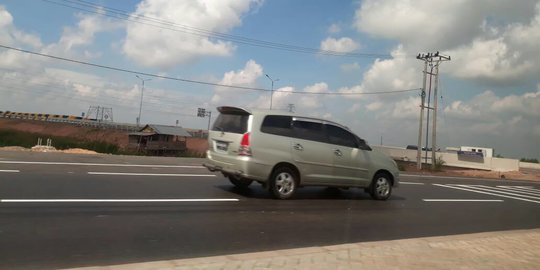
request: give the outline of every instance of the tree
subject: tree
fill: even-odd
[[[538,159],[534,158],[521,158],[520,161],[522,162],[535,163],[539,163]]]

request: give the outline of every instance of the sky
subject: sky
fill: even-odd
[[[297,114],[328,119],[345,125],[370,143],[401,147],[417,144],[423,72],[424,63],[416,58],[417,53],[437,52],[450,56],[452,60],[441,63],[438,90],[437,139],[438,147],[473,146],[494,148],[496,154],[513,158],[540,158],[540,1],[482,0],[374,0],[354,1],[308,0],[298,1],[276,0],[123,0],[0,0],[0,45],[41,54],[37,55],[0,47],[0,111],[10,111],[78,115],[88,112],[90,106],[112,107],[114,122],[135,123],[140,109],[141,81],[136,75],[145,80],[141,117],[141,123],[179,125],[189,128],[206,129],[209,119],[196,117],[197,108],[205,108],[217,115],[216,107],[226,105],[254,108],[269,108],[271,99],[273,109],[284,110],[292,103]],[[103,66],[99,67],[59,60],[57,57]]]

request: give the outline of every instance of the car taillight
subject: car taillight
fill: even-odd
[[[244,134],[243,135],[238,152],[238,155],[243,156],[252,156],[252,154],[250,144],[250,133],[248,132]]]

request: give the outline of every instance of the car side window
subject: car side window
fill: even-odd
[[[269,115],[265,117],[261,126],[261,132],[277,135],[284,136],[292,136],[292,117],[290,116]]]
[[[322,123],[308,121],[296,120],[292,122],[293,124],[294,137],[302,139],[315,141],[327,143],[328,142],[326,134],[323,127]]]
[[[326,125],[329,141],[332,144],[348,147],[354,148],[358,148],[358,143],[355,135],[344,129],[343,128],[332,125]]]

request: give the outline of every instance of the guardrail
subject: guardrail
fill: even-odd
[[[126,131],[131,132],[138,131],[140,128],[133,124],[121,123],[109,122],[105,122],[99,121],[95,119],[84,118],[79,116],[67,115],[44,114],[32,113],[25,113],[5,111],[0,111],[0,118],[11,119],[52,122],[59,123],[63,123],[80,126],[96,128],[107,129],[113,129]]]

